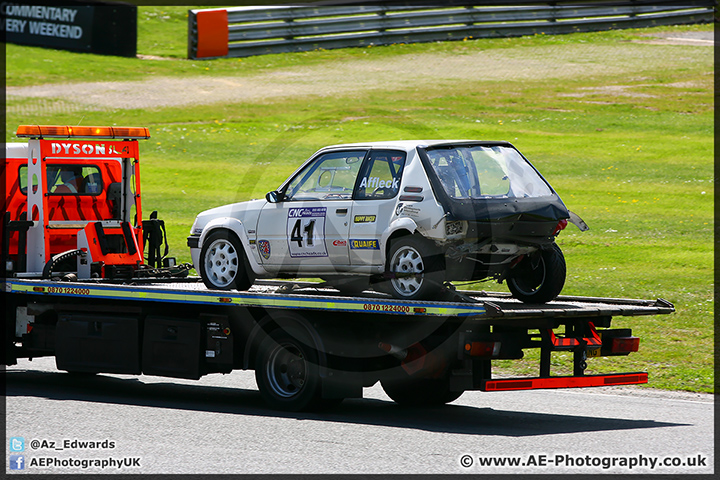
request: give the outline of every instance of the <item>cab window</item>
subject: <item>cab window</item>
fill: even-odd
[[[81,165],[51,165],[47,167],[47,193],[54,195],[99,195],[103,189],[103,182],[99,167],[92,165],[85,166]],[[27,194],[27,166],[21,166],[19,172],[19,182],[22,194]]]
[[[366,151],[355,151],[332,152],[321,155],[308,165],[295,176],[288,186],[285,192],[284,201],[335,200],[351,199],[354,185]]]
[[[401,180],[406,158],[406,152],[386,150],[372,150],[365,164],[364,164],[357,183],[357,189],[355,198],[359,200],[374,199],[385,199],[394,198],[399,192]]]

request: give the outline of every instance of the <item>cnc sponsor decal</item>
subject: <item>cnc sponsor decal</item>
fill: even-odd
[[[378,177],[366,177],[361,180],[359,188],[377,188],[381,189],[386,188],[395,190],[399,188],[399,179],[395,178],[391,180],[382,180]]]
[[[265,260],[269,259],[271,255],[271,251],[270,242],[267,240],[258,240],[257,243],[258,249],[260,253]]]
[[[358,240],[350,239],[350,245],[351,249],[362,250],[378,250],[380,249],[378,240],[374,239],[370,240]]]
[[[376,215],[355,215],[354,218],[354,223],[372,223],[376,221]]]
[[[310,207],[306,208],[290,208],[288,212],[286,231],[288,240],[289,252],[291,257],[327,257],[328,253],[324,242],[325,234],[326,207]]]
[[[340,247],[347,246],[347,241],[343,240],[335,240],[332,242],[333,246]]]

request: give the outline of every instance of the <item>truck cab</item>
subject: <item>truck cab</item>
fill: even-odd
[[[27,143],[7,143],[2,172],[2,180],[6,194],[3,200],[5,214],[1,225],[3,265],[6,275],[26,278],[55,276],[72,273],[79,278],[130,276],[143,262],[143,244],[138,145],[137,140],[149,138],[148,129],[143,127],[82,127],[25,125],[18,128],[17,137],[27,139]]]

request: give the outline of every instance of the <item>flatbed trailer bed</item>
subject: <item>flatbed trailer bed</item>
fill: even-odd
[[[454,399],[467,390],[507,390],[647,383],[647,373],[636,372],[607,375],[585,375],[588,357],[626,355],[637,350],[639,341],[628,328],[610,328],[613,318],[669,314],[675,309],[668,301],[564,296],[544,305],[524,304],[503,293],[448,290],[443,301],[405,301],[369,290],[350,297],[320,283],[260,280],[246,292],[209,290],[196,278],[181,279],[86,280],[73,282],[33,279],[7,278],[1,283],[6,307],[6,365],[15,364],[17,358],[55,356],[58,369],[74,372],[144,374],[196,379],[208,373],[228,373],[235,369],[254,369],[263,398],[274,408],[297,410],[327,406],[344,398],[362,396],[362,387],[381,381],[388,394],[400,404],[442,404]],[[520,359],[528,348],[539,348],[542,354],[537,378],[493,379],[490,362],[499,359]],[[551,354],[556,351],[573,351],[573,375],[551,376]]]

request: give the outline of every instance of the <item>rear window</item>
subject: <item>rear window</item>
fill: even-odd
[[[459,146],[457,147],[442,147],[427,150],[428,158],[444,189],[450,197],[458,199],[496,197],[518,198],[551,196],[554,192],[536,170],[514,148],[503,146]]]

